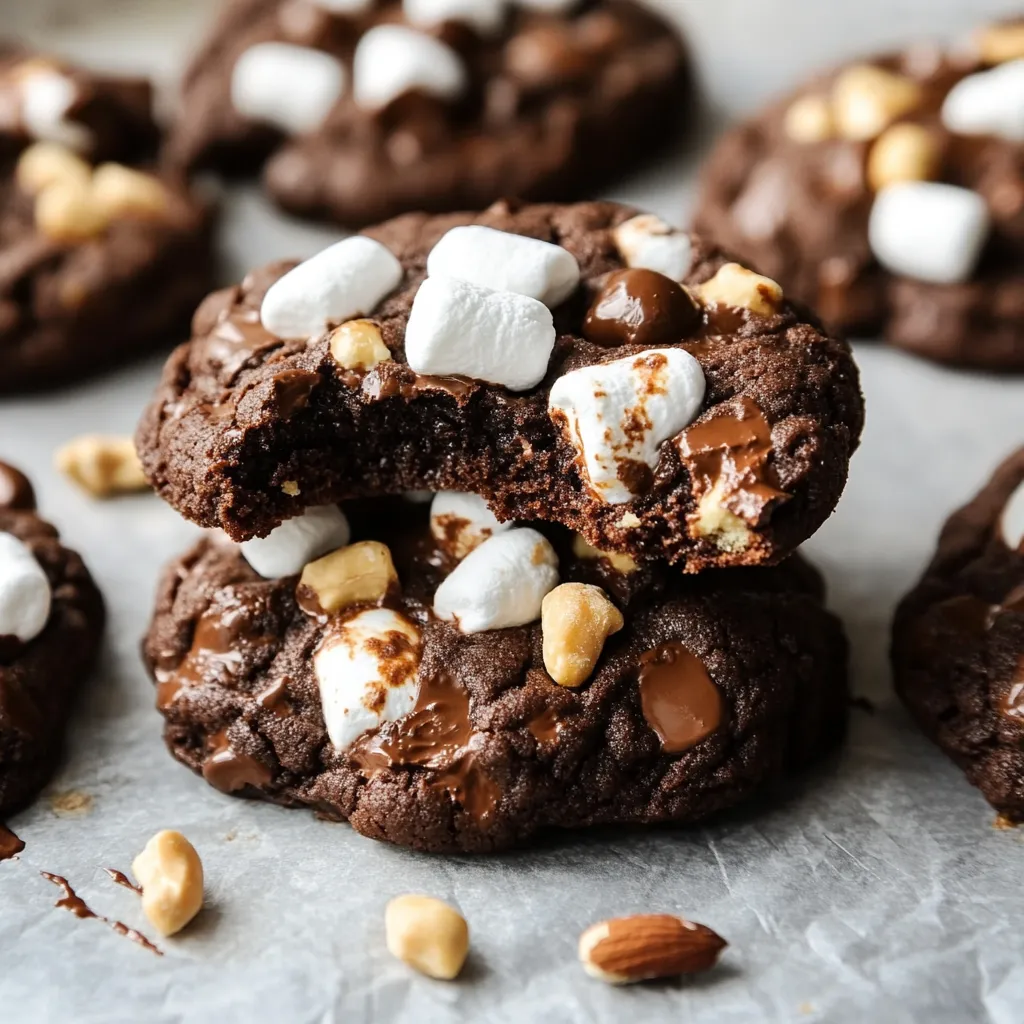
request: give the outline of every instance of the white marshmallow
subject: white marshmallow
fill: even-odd
[[[264,538],[254,538],[240,544],[241,552],[252,568],[264,578],[275,579],[301,573],[306,564],[325,554],[348,544],[351,531],[346,517],[336,505],[308,507],[301,515],[285,521]]]
[[[441,238],[428,256],[428,275],[457,278],[492,290],[513,292],[531,297],[553,308],[570,297],[579,285],[580,270],[577,260],[569,251],[555,244],[482,226],[473,225],[454,228]]]
[[[387,722],[394,721],[412,711],[417,697],[417,675],[420,657],[420,632],[413,623],[393,610],[379,608],[364,611],[333,626],[314,656],[314,672],[318,682],[324,721],[332,744],[339,750],[345,750],[362,734]]]
[[[79,152],[85,152],[91,148],[93,140],[92,132],[85,126],[65,117],[79,97],[78,89],[73,81],[56,70],[39,69],[27,74],[20,82],[21,109],[20,114],[22,122],[30,135],[36,139],[56,143]]]
[[[404,276],[401,264],[384,245],[363,236],[354,236],[333,245],[294,268],[273,284],[263,300],[260,315],[263,327],[281,338],[299,338],[319,335],[329,326],[362,316],[369,316],[380,301],[398,286]]]
[[[692,264],[692,246],[689,236],[684,232],[673,229],[654,215],[643,214],[628,220],[615,229],[613,233],[619,251],[628,267],[651,270],[662,274],[676,281],[681,281],[690,271]]]
[[[504,23],[508,0],[403,0],[403,12],[407,21],[418,28],[430,28],[446,21],[464,22],[483,36],[493,35],[501,29]]]
[[[418,373],[437,375],[461,375],[502,385],[514,391],[527,390],[543,380],[556,337],[551,311],[539,300],[510,292],[497,292],[463,281],[440,276],[426,278],[417,293],[406,329],[405,348],[409,366]]]
[[[409,490],[402,493],[403,499],[414,504],[425,504],[429,503],[433,500],[435,492],[428,490]]]
[[[995,135],[1013,142],[1024,142],[1024,60],[1016,60],[964,78],[949,92],[943,105],[941,114],[943,123],[951,132],[967,135]]]
[[[430,526],[432,534],[441,548],[457,559],[462,559],[490,537],[512,528],[512,522],[499,522],[482,497],[476,494],[448,491],[441,491],[434,496],[430,512]]]
[[[49,618],[52,594],[48,578],[28,547],[12,534],[0,531],[0,636],[13,636],[25,643],[42,633]]]
[[[580,0],[514,0],[518,5],[522,7],[547,13],[559,13],[566,12],[578,6]]]
[[[270,124],[289,134],[313,131],[320,126],[345,89],[345,69],[336,58],[319,50],[280,42],[265,42],[253,46],[242,53],[233,67],[230,84],[232,105],[238,113],[249,119]]]
[[[491,537],[465,557],[436,590],[433,610],[439,618],[455,622],[460,631],[467,634],[527,624],[539,618],[543,599],[559,582],[557,557],[549,542],[537,531],[527,528],[514,528]]]
[[[988,236],[991,218],[983,198],[971,190],[945,184],[915,181],[898,183],[883,188],[876,197],[869,220],[869,240],[872,251],[881,264],[893,273],[936,284],[953,284],[968,280],[972,275]]]
[[[660,444],[686,427],[698,415],[705,393],[705,379],[699,362],[683,349],[653,349],[636,355],[576,370],[557,379],[550,392],[549,411],[555,421],[565,423],[569,440],[579,452],[587,478],[598,499],[613,505],[629,501],[633,495],[619,476],[619,468],[625,461],[642,462],[653,470],[657,467]]]
[[[1002,535],[1009,548],[1024,550],[1024,481],[1016,489],[1007,502],[1000,517],[1000,523]]]
[[[373,108],[383,107],[407,91],[416,89],[444,100],[456,99],[464,90],[468,82],[467,72],[458,54],[440,40],[401,25],[381,25],[372,29],[361,38],[356,49],[353,66],[353,91],[356,102],[362,107]]]

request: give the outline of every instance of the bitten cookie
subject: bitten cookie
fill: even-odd
[[[137,168],[152,157],[159,137],[151,115],[152,89],[146,80],[101,78],[51,58],[4,47],[0,59],[0,393],[48,387],[80,377],[183,334],[191,311],[212,284],[211,212],[180,185]]]
[[[638,165],[675,138],[692,105],[684,50],[672,27],[631,0],[406,0],[402,3],[360,0],[231,0],[185,78],[181,113],[169,156],[183,168],[213,167],[250,173],[268,158],[264,178],[272,198],[289,210],[358,227],[412,210],[445,211],[484,206],[504,196],[563,200],[586,194],[611,177]]]
[[[277,263],[210,297],[195,314],[192,340],[174,353],[136,436],[145,471],[164,500],[201,525],[223,527],[235,540],[263,534],[311,506],[423,488],[482,492],[500,519],[553,520],[582,533],[598,548],[674,562],[687,571],[778,562],[822,524],[842,492],[864,417],[857,372],[846,344],[823,333],[805,311],[788,303],[776,283],[744,269],[702,241],[613,203],[516,207],[502,202],[481,215],[407,216],[340,243],[299,265]]]
[[[940,535],[937,553],[920,581],[898,607],[893,629],[893,661],[897,691],[927,735],[964,770],[968,778],[1000,813],[1013,822],[1024,822],[1024,452],[1023,448],[1008,459],[974,500],[951,516]]]
[[[971,52],[947,53],[934,46],[915,46],[899,54],[845,67],[812,83],[726,134],[706,164],[695,224],[704,233],[777,280],[795,297],[807,302],[839,333],[882,335],[891,343],[940,362],[1000,370],[1024,370],[1024,75],[1024,20],[989,27],[978,33]]]
[[[34,494],[28,480],[14,468],[0,462],[0,815],[17,809],[29,802],[48,780],[58,762],[68,713],[95,661],[102,634],[104,619],[103,599],[78,555],[61,546],[55,529],[36,515]]]
[[[627,558],[603,556],[561,528],[499,524],[474,495],[441,492],[433,497],[428,530],[424,505],[389,499],[318,510],[242,547],[206,538],[165,572],[145,648],[171,753],[223,792],[264,798],[338,817],[368,836],[431,851],[491,851],[522,842],[540,829],[610,823],[692,822],[746,798],[828,750],[842,734],[847,701],[845,640],[838,621],[824,609],[821,577],[798,558],[776,568],[685,576],[665,566],[638,566]]]

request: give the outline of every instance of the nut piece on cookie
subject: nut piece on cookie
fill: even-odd
[[[784,118],[784,129],[787,136],[795,142],[803,144],[812,144],[827,141],[835,136],[835,125],[830,102],[826,97],[814,93],[797,98],[788,108]]]
[[[988,25],[978,31],[974,39],[975,49],[982,61],[989,64],[999,64],[1024,58],[1024,21],[1017,20],[1010,22]]]
[[[621,504],[650,488],[658,461],[660,444],[686,427],[698,413],[704,397],[705,381],[699,362],[683,349],[652,349],[637,355],[574,370],[556,380],[550,390],[549,413],[578,453],[583,474],[598,500],[612,504]]]
[[[304,566],[299,585],[312,591],[321,609],[329,615],[356,604],[377,602],[384,598],[389,590],[398,583],[398,578],[388,546],[376,541],[363,541],[340,549]]]
[[[391,353],[383,341],[380,329],[376,323],[367,319],[359,319],[345,322],[331,332],[329,340],[329,349],[336,363],[344,370],[370,369],[380,363],[392,360]]]
[[[125,215],[160,217],[166,214],[169,203],[169,195],[163,183],[153,176],[116,163],[105,163],[96,168],[92,177],[92,201],[108,222]]]
[[[686,232],[675,230],[655,215],[643,214],[626,221],[613,230],[613,235],[617,248],[628,267],[656,271],[675,281],[681,281],[689,272],[692,266],[692,244]]]
[[[367,609],[352,617],[332,624],[312,659],[327,731],[334,748],[344,751],[364,732],[402,717],[413,709],[418,689],[416,680],[420,657],[420,632],[414,623],[390,608]]]
[[[147,918],[162,935],[171,936],[182,930],[202,909],[204,878],[201,860],[192,844],[178,831],[164,830],[154,835],[133,862],[132,870],[142,889],[141,907]]]
[[[459,974],[468,955],[469,943],[469,930],[465,919],[449,905],[435,898],[412,894],[396,897],[388,903],[385,913],[386,945],[391,954],[421,973],[438,980],[452,980]]]
[[[768,316],[778,313],[784,298],[782,287],[773,280],[758,274],[736,263],[727,263],[721,267],[713,277],[703,284],[695,287],[693,291],[705,305],[724,305],[741,309],[747,309],[756,314]]]
[[[260,311],[261,321],[266,330],[282,338],[307,338],[319,335],[331,325],[370,315],[381,300],[397,287],[403,276],[402,265],[384,245],[363,236],[353,236],[327,248],[294,268],[276,281],[266,293]]]
[[[73,244],[85,242],[102,234],[108,226],[109,221],[104,211],[95,204],[90,184],[74,178],[64,177],[45,187],[36,198],[34,210],[35,223],[40,232],[55,242]]]
[[[437,589],[434,600],[434,612],[440,618],[453,622],[461,632],[468,634],[523,625],[534,621],[540,616],[543,599],[559,582],[557,557],[550,543],[538,532],[529,528],[513,528],[491,537],[465,557]]]
[[[0,531],[0,637],[14,637],[25,644],[40,634],[46,626],[51,611],[52,593],[48,577],[27,545],[10,533]]]
[[[147,490],[149,486],[144,475],[132,438],[97,435],[83,435],[62,446],[55,454],[55,464],[58,469],[95,497],[100,498]]]
[[[300,515],[286,521],[272,531],[267,537],[251,539],[240,544],[242,554],[253,569],[265,578],[276,579],[301,573],[307,564],[326,553],[345,546],[350,539],[350,528],[344,513],[335,505],[309,507]]]
[[[889,185],[904,181],[925,181],[934,178],[939,173],[941,162],[941,153],[934,134],[927,128],[916,124],[904,123],[891,126],[876,140],[871,149],[867,167],[868,181],[874,190],[879,191]]]
[[[500,523],[481,496],[473,494],[449,491],[442,491],[433,496],[430,512],[430,526],[431,532],[440,549],[455,560],[461,560],[491,536],[512,529],[512,522]]]
[[[748,549],[752,540],[751,530],[745,521],[726,507],[727,486],[724,482],[720,482],[701,497],[692,525],[693,536],[709,538],[720,551],[741,552]]]
[[[25,149],[19,158],[16,169],[16,180],[22,190],[33,195],[38,194],[50,185],[61,181],[70,180],[80,185],[87,185],[92,175],[92,169],[81,157],[66,147],[52,142],[37,142]]]
[[[577,534],[574,538],[572,550],[574,555],[578,558],[589,560],[603,559],[617,572],[626,575],[636,572],[639,567],[637,562],[629,555],[619,552],[602,551],[593,546],[582,536]]]
[[[623,616],[600,587],[578,583],[566,583],[559,586],[546,595],[542,603],[541,616],[543,640],[543,657],[546,670],[553,680],[561,686],[574,687],[581,685],[592,674],[608,637],[622,629],[624,622]]]
[[[916,108],[923,100],[922,88],[911,79],[873,65],[863,64],[852,66],[840,73],[833,85],[832,96],[832,108],[837,130],[843,138],[853,141],[865,141],[875,138],[894,121]]]

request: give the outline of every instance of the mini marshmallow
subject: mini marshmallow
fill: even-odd
[[[310,507],[299,516],[285,521],[264,538],[256,538],[240,543],[241,552],[252,568],[264,578],[275,579],[301,573],[306,564],[327,553],[347,545],[350,538],[350,529],[346,517],[336,505]]]
[[[658,462],[660,444],[686,427],[698,414],[704,397],[705,379],[699,362],[683,349],[652,349],[640,354],[575,370],[557,379],[550,391],[549,412],[556,423],[564,423],[569,439],[579,453],[592,489],[600,500],[612,504],[627,503],[634,495],[622,478],[630,479],[630,464],[641,463],[654,470]]]
[[[692,264],[692,246],[689,236],[685,233],[674,229],[653,215],[644,214],[633,218],[623,223],[613,231],[616,244],[628,267],[655,271],[680,282],[690,271]]]
[[[85,126],[65,117],[79,98],[78,88],[72,80],[55,70],[38,69],[28,74],[19,82],[21,98],[20,118],[29,135],[38,140],[56,143],[78,152],[85,152],[91,148],[93,140],[92,132]]]
[[[52,596],[51,588],[47,576],[28,547],[12,534],[0,531],[0,636],[14,636],[24,643],[32,640],[42,632],[49,618]]]
[[[461,22],[471,27],[483,36],[493,35],[501,29],[504,23],[508,0],[403,0],[403,12],[407,21],[418,28],[430,28],[448,21]]]
[[[1017,60],[999,66],[993,69],[968,76],[955,85],[946,97],[941,114],[943,123],[950,132],[967,135],[995,135],[1013,142],[1024,142],[1024,60]]]
[[[318,683],[324,720],[332,744],[339,750],[344,751],[362,734],[387,722],[394,721],[413,710],[417,695],[417,675],[420,657],[420,632],[413,623],[392,609],[379,608],[364,611],[333,626],[314,656],[314,672]]]
[[[354,236],[333,245],[294,268],[273,284],[264,298],[260,312],[261,322],[267,330],[281,338],[300,338],[318,335],[330,325],[370,315],[379,302],[398,286],[404,276],[401,264],[384,245],[363,236]]]
[[[356,102],[363,107],[380,109],[407,91],[418,90],[445,100],[456,99],[467,86],[468,76],[461,59],[455,51],[440,40],[404,26],[387,24],[370,29],[360,40],[355,51],[353,67],[353,91]]]
[[[430,526],[432,534],[442,549],[457,559],[462,559],[490,537],[513,527],[511,522],[500,523],[481,496],[474,494],[449,491],[442,491],[434,495],[430,511]]]
[[[881,264],[893,273],[937,284],[962,283],[971,277],[986,242],[990,226],[990,216],[983,197],[971,190],[945,184],[915,181],[897,183],[886,187],[877,194],[869,221],[869,240],[872,251]]]
[[[557,557],[549,542],[538,532],[529,528],[514,528],[491,537],[465,557],[436,590],[433,610],[439,618],[455,622],[461,632],[468,634],[523,625],[539,619],[543,599],[559,582]]]
[[[313,131],[320,126],[345,89],[345,69],[336,58],[322,51],[281,42],[264,42],[245,50],[235,63],[231,77],[231,102],[236,111],[244,117],[269,124],[289,134]]]
[[[405,347],[408,364],[417,373],[432,375],[461,375],[502,385],[514,391],[527,390],[543,380],[556,337],[551,311],[539,300],[510,292],[497,292],[463,281],[439,276],[426,278],[416,295],[406,329]]]
[[[1000,517],[1001,532],[1007,546],[1012,549],[1024,551],[1024,483],[1020,483],[1007,502]]]
[[[429,254],[427,267],[429,275],[456,278],[490,289],[526,295],[554,308],[574,293],[580,281],[579,263],[569,251],[555,244],[482,226],[472,225],[454,228],[442,237]]]

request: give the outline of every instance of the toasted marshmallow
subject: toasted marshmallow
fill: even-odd
[[[883,188],[877,195],[869,221],[869,240],[872,251],[880,263],[892,273],[936,284],[960,284],[972,276],[989,234],[991,219],[984,199],[974,191],[951,185],[927,182],[901,182]]]
[[[436,591],[433,610],[439,618],[452,621],[466,634],[527,624],[539,618],[543,597],[559,583],[557,557],[549,542],[538,532],[529,528],[513,528],[489,538],[464,558]]]
[[[990,70],[977,73],[964,78],[951,89],[944,102],[941,114],[943,123],[950,132],[967,135],[993,135],[1015,142],[1024,142],[1024,60],[1015,60]]]
[[[435,245],[428,258],[428,274],[460,279],[489,289],[512,292],[531,297],[553,308],[569,298],[580,284],[580,270],[578,262],[568,250],[548,242],[479,225],[471,225],[453,228]]]
[[[1000,518],[1000,526],[1003,539],[1009,548],[1024,551],[1024,481],[1017,487],[1005,505]]]
[[[636,355],[575,370],[555,380],[550,392],[549,413],[566,431],[569,442],[576,448],[585,474],[596,497],[612,505],[629,501],[634,495],[627,482],[635,479],[639,463],[653,471],[658,463],[660,444],[686,427],[698,415],[705,391],[705,379],[698,360],[682,349],[652,349]]]
[[[430,512],[430,526],[432,534],[441,549],[454,559],[462,559],[491,536],[512,528],[512,522],[500,523],[481,496],[473,494],[449,491],[442,491],[434,495]]]
[[[40,68],[27,74],[19,82],[21,103],[20,118],[29,135],[34,139],[56,143],[78,152],[88,151],[93,145],[93,133],[84,125],[69,119],[66,115],[79,99],[79,90],[72,80],[55,69]]]
[[[404,276],[401,264],[385,246],[371,239],[357,235],[336,243],[292,269],[272,285],[264,297],[260,313],[262,324],[270,332],[282,338],[312,337],[322,333],[330,325],[370,315],[379,302],[398,286]]]
[[[0,531],[0,636],[13,636],[25,643],[40,635],[46,625],[51,610],[52,593],[48,578],[29,548],[12,534]]]
[[[232,106],[242,117],[270,124],[288,134],[296,134],[316,130],[345,91],[346,77],[344,66],[332,55],[316,49],[279,42],[266,42],[256,44],[243,52],[234,64],[230,85]]]
[[[405,26],[386,24],[371,29],[360,39],[355,52],[353,67],[353,90],[355,101],[359,106],[372,109],[384,107],[407,91],[418,90],[443,100],[456,100],[468,85],[468,76],[460,56],[440,40]]]
[[[692,268],[692,246],[689,236],[685,233],[674,229],[653,215],[644,214],[633,218],[618,226],[613,233],[617,247],[628,267],[656,271],[676,281],[682,281]]]
[[[391,609],[376,607],[332,625],[313,658],[314,672],[318,683],[325,725],[332,744],[337,750],[344,751],[362,734],[403,716],[413,709],[417,695],[417,675],[420,658],[420,632],[414,623]]]
[[[275,579],[300,573],[308,563],[329,552],[348,545],[350,530],[346,517],[336,505],[309,507],[299,516],[285,521],[264,538],[254,538],[240,544],[241,552],[252,568],[264,578]]]
[[[428,277],[422,284],[415,298],[406,329],[405,347],[408,364],[417,373],[433,375],[461,375],[502,385],[514,391],[526,390],[538,384],[546,373],[556,334],[550,310],[539,300],[510,292],[497,292],[463,281],[445,277]]]
[[[403,0],[403,13],[409,23],[418,28],[431,28],[442,24],[447,21],[460,22],[469,26],[481,35],[488,36],[497,33],[503,26],[507,8],[507,0]]]

